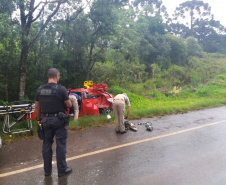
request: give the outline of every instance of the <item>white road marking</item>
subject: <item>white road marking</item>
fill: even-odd
[[[215,125],[226,122],[226,120],[216,122],[207,124],[200,126],[187,129],[171,133],[166,134],[141,140],[124,144],[115,146],[114,147],[110,147],[105,149],[98,150],[96,151],[83,154],[68,158],[67,157],[67,161],[70,161],[85,157],[90,156],[101,153],[117,149],[125,147],[142,143],[149,141],[150,141],[175,135],[191,131],[207,127]],[[25,172],[37,169],[43,167],[43,164],[39,164],[41,165],[38,165],[22,169],[9,172],[1,174],[0,173],[0,178]],[[57,162],[55,161],[53,161],[53,164]]]

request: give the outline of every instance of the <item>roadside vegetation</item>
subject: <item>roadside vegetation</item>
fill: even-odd
[[[156,70],[155,77],[143,82],[125,83],[121,86],[115,85],[111,86],[108,91],[115,95],[124,92],[129,96],[131,103],[131,110],[130,119],[138,119],[144,117],[164,116],[168,114],[183,113],[189,111],[226,105],[226,58],[224,55],[216,54],[206,54],[202,58],[196,57],[191,57],[189,60],[189,65],[184,67],[174,66],[167,70]],[[81,118],[77,121],[73,121],[69,124],[71,129],[80,129],[108,124],[113,124],[114,116],[111,114],[112,119],[108,120],[105,115],[94,117],[85,117]]]

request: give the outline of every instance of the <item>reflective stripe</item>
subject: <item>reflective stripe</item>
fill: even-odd
[[[115,100],[119,100],[124,101],[124,99],[113,99]]]

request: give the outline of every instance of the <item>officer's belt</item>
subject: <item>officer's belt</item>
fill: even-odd
[[[57,117],[58,115],[58,113],[43,113],[43,115],[42,113],[43,117]]]

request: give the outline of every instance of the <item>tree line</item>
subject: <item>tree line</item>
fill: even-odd
[[[68,88],[74,88],[81,87],[84,80],[92,80],[95,82],[123,85],[127,83],[136,83],[155,77],[156,70],[168,70],[172,65],[181,66],[188,65],[188,58],[192,56],[202,57],[204,52],[226,54],[226,42],[225,27],[216,20],[211,12],[211,7],[203,1],[195,0],[186,1],[177,7],[173,16],[171,17],[167,14],[167,9],[161,0],[137,0],[133,1],[123,0],[88,0],[84,1],[76,0],[1,0],[0,6],[0,96],[2,101],[9,101],[27,98],[33,99],[37,87],[46,81],[46,73],[49,67],[55,67],[59,69],[61,73],[61,83]]]

